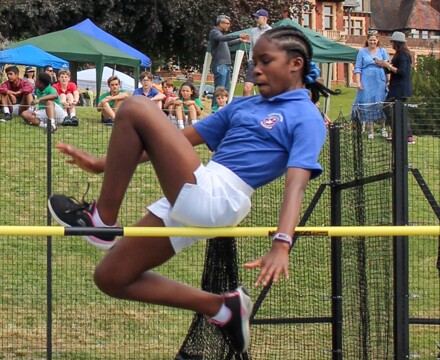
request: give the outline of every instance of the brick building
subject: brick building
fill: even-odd
[[[391,56],[393,51],[389,42],[390,35],[395,31],[405,32],[408,40],[407,44],[415,60],[422,55],[430,55],[440,58],[440,0],[348,0],[344,1],[338,0],[297,0],[292,3],[303,3],[302,10],[294,19],[303,26],[314,30],[330,39],[359,49],[364,46],[368,28],[377,29],[382,43]],[[333,64],[333,82],[350,84],[352,78],[353,64],[338,64]],[[312,6],[303,6],[308,3]]]

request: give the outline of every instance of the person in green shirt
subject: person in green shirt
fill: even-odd
[[[181,85],[179,92],[179,99],[174,101],[174,109],[177,122],[179,129],[184,129],[184,119],[186,119],[189,126],[197,122],[203,108],[201,101],[198,96],[198,92],[193,83],[189,82],[186,82]]]
[[[116,76],[110,76],[107,81],[110,91],[103,94],[99,97],[99,101],[97,109],[98,112],[101,112],[101,122],[105,125],[112,126],[114,121],[115,115],[122,102],[130,96],[130,94],[124,90],[120,89],[120,79]]]
[[[220,86],[215,89],[214,96],[216,100],[216,105],[215,105],[211,108],[211,112],[213,113],[224,107],[227,103],[229,95],[228,91],[224,87]]]
[[[40,127],[52,132],[53,134],[57,129],[56,124],[61,124],[66,114],[66,113],[61,106],[57,90],[51,86],[51,79],[49,75],[45,73],[41,73],[37,76],[35,90],[36,98],[32,102],[32,106],[21,114],[22,118],[27,122],[32,125]]]

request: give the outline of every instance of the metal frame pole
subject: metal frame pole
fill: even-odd
[[[396,360],[405,359],[409,358],[409,308],[408,299],[409,287],[408,283],[409,275],[409,251],[408,236],[393,236],[393,243],[394,286],[394,317],[393,321],[394,341],[394,356]],[[393,189],[392,193],[393,201],[393,225],[408,225],[408,160],[407,137],[408,120],[403,101],[397,100],[394,105],[393,126],[393,148],[394,158],[393,181]]]
[[[342,289],[342,238],[339,236],[331,237],[331,267],[332,289],[332,360],[341,360],[343,356],[342,345],[343,347],[343,322]],[[340,175],[341,171],[340,156],[340,124],[332,124],[329,126],[330,148],[330,178],[331,188],[330,192],[331,196],[331,226],[340,226],[342,221],[341,212],[341,197],[342,191],[340,187]]]

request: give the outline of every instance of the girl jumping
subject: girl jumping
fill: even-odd
[[[322,172],[318,157],[326,137],[326,129],[320,113],[314,104],[321,94],[328,96],[329,90],[317,81],[320,71],[312,62],[312,47],[303,33],[291,27],[278,27],[263,34],[255,45],[253,52],[255,82],[259,89],[259,95],[236,99],[222,109],[180,132],[155,104],[144,97],[131,97],[125,101],[117,113],[106,157],[97,158],[70,145],[59,143],[57,149],[70,157],[68,162],[92,173],[104,172],[103,184],[97,201],[82,203],[63,195],[53,195],[49,200],[49,208],[54,218],[65,226],[90,226],[97,227],[116,226],[119,210],[131,178],[139,163],[151,161],[165,196],[148,207],[149,212],[138,221],[136,226],[149,227],[179,226],[210,227],[237,226],[250,211],[252,191],[285,174],[285,186],[276,235],[274,235],[270,251],[260,258],[245,264],[246,269],[260,268],[255,284],[266,286],[272,281],[276,283],[283,274],[288,279],[289,254],[307,183]],[[249,319],[252,308],[251,299],[243,287],[221,295],[206,292],[163,277],[151,271],[199,239],[187,237],[173,236],[168,238],[150,237],[123,237],[117,241],[113,236],[85,236],[89,242],[101,249],[110,249],[95,270],[94,281],[100,290],[113,297],[185,309],[207,315],[211,322],[222,329],[238,352],[246,352],[249,342]],[[205,167],[193,147],[204,142],[214,153],[212,159]]]

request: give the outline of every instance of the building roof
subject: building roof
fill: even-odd
[[[431,4],[431,0],[371,0],[371,12],[372,26],[382,31],[391,31],[408,29],[431,30],[440,30],[440,14]]]
[[[429,1],[417,1],[416,2],[411,15],[408,20],[408,28],[414,29],[425,30],[440,30],[440,13],[430,5]]]

